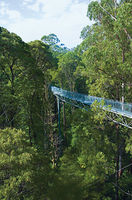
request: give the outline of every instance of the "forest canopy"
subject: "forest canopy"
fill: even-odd
[[[115,100],[122,102],[132,103],[132,67],[131,63],[132,53],[132,20],[131,16],[132,4],[131,0],[103,0],[99,1],[91,1],[88,5],[87,15],[90,20],[94,20],[93,25],[84,27],[80,34],[82,40],[81,44],[72,49],[68,49],[59,39],[55,34],[44,35],[41,39],[26,43],[15,33],[11,33],[6,29],[0,26],[0,200],[96,200],[127,200],[132,199],[132,130],[128,128],[115,123],[106,117],[106,112],[101,110],[97,104],[87,111],[77,108],[60,101],[60,135],[58,129],[58,121],[57,100],[50,90],[51,85],[53,85],[72,92],[77,92],[89,95]]]

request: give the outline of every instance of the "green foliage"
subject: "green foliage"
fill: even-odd
[[[63,45],[65,44],[60,43],[60,41],[58,37],[54,34],[50,34],[46,36],[45,34],[41,39],[43,43],[44,41],[44,43],[49,45],[50,47],[51,52],[52,52],[55,57],[61,55],[59,54],[64,54],[68,51],[70,50],[68,48]]]
[[[111,144],[110,140],[111,140],[109,135],[106,135],[106,131],[103,126],[100,126],[99,123],[93,124],[93,114],[90,112],[84,112],[76,110],[72,117],[72,121],[71,128],[68,130],[72,133],[71,143],[70,147],[65,151],[63,156],[61,160],[61,165],[60,170],[64,177],[69,177],[69,180],[73,179],[79,185],[80,189],[81,199],[89,198],[90,199],[99,199],[103,196],[103,192],[107,196],[106,190],[108,186],[105,182],[107,178],[107,175],[112,173],[114,169],[114,163],[113,158],[114,160],[114,154],[109,155],[109,152],[112,152],[115,148],[115,143]],[[103,185],[99,188],[99,185]],[[110,130],[109,133],[110,135]]]
[[[53,58],[52,54],[49,49],[49,46],[44,44],[42,41],[36,40],[37,41],[30,42],[29,45],[30,51],[32,56],[34,60],[34,64],[31,69],[33,70],[29,73],[31,73],[29,76],[31,75],[31,80],[32,82],[30,83],[32,87],[26,90],[28,96],[26,98],[28,106],[29,123],[30,123],[29,127],[31,133],[30,133],[33,138],[33,140],[40,148],[44,148],[44,142],[46,146],[47,144],[48,146],[49,134],[49,130],[51,129],[52,125],[51,121],[52,115],[52,98],[49,94],[49,87],[51,83],[51,76],[50,74],[53,69],[53,72],[56,68],[57,62],[56,64],[56,59]],[[50,112],[50,117],[49,115]],[[48,130],[48,135],[47,133]]]
[[[128,21],[130,12],[126,13],[127,2],[122,3],[119,5],[112,1],[104,1],[99,4],[98,2],[92,2],[89,6],[87,15],[97,23],[90,27],[85,27],[80,35],[84,39],[81,45],[76,48],[75,51],[67,53],[59,59],[59,63],[58,76],[56,75],[57,79],[59,75],[59,86],[72,91],[78,90],[77,84],[78,82],[78,77],[81,79],[80,86],[85,88],[85,93],[88,92],[91,95],[117,100],[122,100],[123,95],[128,103],[132,95],[131,90],[131,78],[132,74],[130,58],[131,54],[131,45],[129,36],[130,32],[130,24]],[[72,116],[68,115],[67,118],[69,125],[66,130],[67,140],[70,145],[70,147],[65,151],[60,163],[60,172],[59,177],[63,176],[66,181],[68,175],[69,178],[72,176],[76,183],[80,185],[81,199],[115,199],[115,189],[118,187],[124,188],[125,191],[130,188],[129,185],[131,181],[131,178],[125,179],[125,175],[128,176],[130,170],[126,170],[121,177],[116,188],[115,175],[116,170],[119,170],[119,165],[123,166],[128,163],[130,163],[130,156],[128,152],[131,152],[129,139],[126,140],[125,134],[128,134],[132,131],[124,128],[115,126],[113,122],[109,123],[106,117],[108,113],[102,109],[103,103],[94,102],[92,108],[92,112],[83,113],[74,109],[71,111]],[[118,193],[120,199],[127,198],[121,190]],[[78,56],[78,62],[76,62],[76,56]],[[125,14],[121,16],[121,12],[123,14],[123,9]],[[85,84],[87,84],[87,92],[86,90]],[[125,85],[124,89],[121,85]],[[119,161],[119,156],[122,161]],[[125,146],[127,151],[125,151]]]
[[[56,35],[54,34],[49,34],[48,36],[44,35],[41,39],[43,42],[49,45],[54,45],[60,42],[60,41]]]
[[[70,51],[63,45],[55,34],[51,34],[42,37],[41,41],[37,40],[31,42],[27,44],[22,41],[20,37],[13,33],[9,33],[6,29],[0,28],[0,105],[0,127],[4,130],[0,130],[0,199],[4,199],[51,200],[72,200],[76,199],[81,200],[107,200],[114,199],[117,194],[119,199],[129,200],[128,192],[131,193],[131,170],[130,166],[132,151],[132,143],[131,130],[107,121],[109,105],[106,112],[102,108],[104,103],[95,101],[89,111],[84,111],[71,107],[71,105],[61,106],[61,128],[62,138],[58,137],[57,127],[57,109],[56,102],[49,90],[51,84],[58,86],[71,91],[75,91],[96,96],[122,101],[124,96],[126,102],[131,102],[132,96],[132,78],[131,56],[132,52],[131,31],[131,0],[124,1],[102,0],[100,1],[93,1],[89,4],[87,14],[90,19],[97,22],[91,26],[85,26],[81,33],[82,43],[74,49]],[[7,127],[16,127],[25,131],[15,129],[4,129]]]
[[[132,154],[132,136],[131,134],[129,138],[127,138],[126,143],[126,151],[131,153],[129,154]]]
[[[20,111],[22,108],[20,94],[20,90],[22,82],[20,81],[22,80],[25,73],[32,62],[32,58],[28,57],[30,56],[28,45],[22,41],[20,37],[13,33],[9,33],[6,29],[2,28],[1,27],[0,40],[1,45],[0,48],[0,57],[1,61],[0,66],[0,111],[2,114],[2,119],[0,116],[0,127],[4,128],[8,126],[16,127],[18,126],[20,117],[22,120],[22,116]]]
[[[85,39],[88,37],[90,30],[91,32],[91,28],[88,24],[86,27],[85,26],[81,32],[81,34],[80,38]]]
[[[59,82],[59,85],[62,87],[71,91],[75,91],[76,89],[76,84],[78,77],[76,71],[77,66],[79,65],[80,59],[78,55],[77,56],[75,52],[70,51],[70,52],[67,53],[60,57],[58,64],[59,65],[58,70],[58,74],[57,78]]]
[[[83,62],[85,66],[82,71],[82,76],[87,76],[87,82],[90,94],[93,95],[109,98],[119,100],[121,100],[122,92],[122,83],[125,84],[124,96],[127,102],[129,101],[131,94],[131,88],[129,87],[131,83],[131,78],[132,74],[130,58],[131,54],[130,31],[130,21],[129,19],[130,15],[130,11],[126,12],[125,9],[129,7],[128,3],[121,4],[121,6],[116,6],[116,12],[115,7],[113,1],[101,1],[101,3],[96,2],[92,2],[89,6],[88,12],[90,16],[99,22],[94,25],[88,30],[86,39],[85,39],[79,49],[84,52],[82,56]],[[116,19],[112,19],[113,15]],[[111,10],[109,9],[111,5]]]
[[[46,195],[48,187],[48,182],[50,181],[49,176],[49,171],[51,170],[49,166],[49,159],[41,152],[40,152],[35,148],[30,146],[30,143],[25,133],[20,130],[12,129],[3,129],[5,130],[0,130],[0,198],[1,200],[8,199],[14,200],[15,199],[44,199]]]

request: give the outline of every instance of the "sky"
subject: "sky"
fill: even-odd
[[[81,43],[80,34],[82,29],[86,26],[93,23],[88,19],[87,15],[87,11],[88,5],[89,0],[0,0],[0,26],[8,29],[8,31],[13,32],[19,35],[25,42],[29,42],[35,40],[40,40],[43,35],[47,35],[52,33],[56,34],[59,39],[60,39],[61,43],[64,43],[66,47],[70,48],[74,47]]]

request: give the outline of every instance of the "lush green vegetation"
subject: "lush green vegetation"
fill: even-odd
[[[132,199],[132,133],[131,129],[115,124],[107,120],[104,113],[103,113],[95,107],[87,111],[74,108],[69,105],[61,103],[61,130],[62,136],[58,136],[57,119],[57,109],[56,100],[50,90],[50,85],[55,85],[68,90],[107,98],[122,101],[124,95],[126,103],[132,102],[132,67],[131,63],[132,51],[132,23],[131,19],[132,1],[128,0],[123,1],[101,0],[100,5],[97,1],[93,1],[89,4],[87,14],[90,19],[96,22],[90,27],[84,27],[81,33],[82,43],[75,48],[71,50],[62,45],[56,35],[43,36],[42,39],[26,43],[18,36],[1,27],[0,30],[0,200],[96,200],[128,200]]]

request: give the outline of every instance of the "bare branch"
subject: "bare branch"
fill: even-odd
[[[103,11],[104,10],[109,16],[111,16],[112,19],[116,21],[118,19],[111,14],[103,7],[100,5],[102,4],[98,3],[100,7],[100,9],[101,7]],[[130,41],[132,39],[130,35],[127,31],[126,28],[123,28],[123,29],[127,36]],[[116,7],[117,9],[117,4],[115,2]]]

